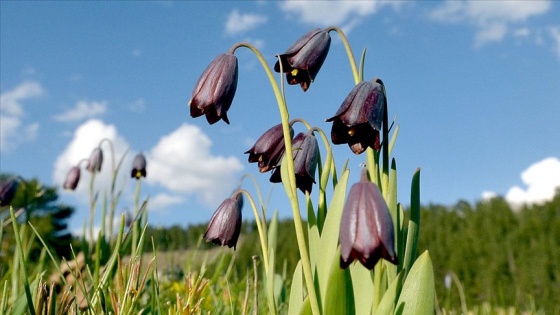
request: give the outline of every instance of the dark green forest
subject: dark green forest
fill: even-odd
[[[432,204],[422,207],[419,253],[429,249],[435,270],[438,302],[448,309],[460,309],[460,299],[456,285],[446,288],[444,281],[447,274],[452,272],[458,277],[465,291],[466,303],[469,308],[487,302],[493,305],[505,307],[512,306],[519,310],[532,309],[544,310],[547,314],[560,314],[558,299],[560,295],[560,266],[558,262],[560,255],[560,193],[553,200],[541,205],[533,205],[514,211],[502,197],[472,204],[462,200],[451,206]],[[159,251],[188,249],[198,246],[206,225],[191,225],[187,227],[176,226],[165,228],[148,227],[148,236],[153,238]],[[298,259],[293,224],[289,219],[279,223],[279,249],[277,263],[278,270],[283,270],[283,265],[287,264],[287,270],[292,270]],[[251,257],[258,254],[258,238],[254,224],[245,221],[242,230],[242,240],[235,253],[238,272],[242,274],[252,265]],[[201,248],[211,248],[211,244],[201,243]]]

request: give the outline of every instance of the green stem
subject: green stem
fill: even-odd
[[[262,225],[259,214],[253,199],[249,192],[241,188],[238,192],[244,194],[250,202],[257,225],[257,228],[261,244],[262,251],[265,270],[265,274],[268,274],[268,246],[267,239],[264,233]]]
[[[96,174],[96,172],[92,172],[91,175],[89,190],[90,198],[90,208],[89,229],[89,250],[91,251],[93,250],[94,230],[94,218],[96,199],[94,193],[94,185]]]
[[[295,176],[291,138],[289,119],[289,115],[285,101],[272,72],[266,61],[258,49],[249,43],[239,43],[230,49],[230,53],[241,46],[250,49],[257,57],[261,63],[264,69],[273,89],[278,105],[282,122],[285,145],[285,156],[287,156],[288,175],[291,186],[288,194],[293,214],[297,240],[303,268],[306,285],[309,296],[312,312],[315,315],[321,314],[319,306],[318,299],[314,284],[309,255],[305,239],[304,231],[300,213],[295,182]],[[281,76],[283,75],[281,70]]]
[[[321,137],[326,148],[327,154],[320,177],[319,188],[319,198],[317,220],[318,222],[319,232],[322,232],[322,228],[327,215],[326,196],[326,188],[328,183],[329,175],[334,164],[332,150],[330,143],[326,135],[322,129],[315,127],[311,129],[317,132]]]
[[[24,278],[24,286],[27,302],[27,304],[30,314],[35,315],[35,310],[33,307],[33,302],[29,285],[28,279],[27,268],[24,255],[23,246],[21,242],[18,226],[14,212],[12,207],[10,205],[10,214],[12,222],[16,244],[20,253],[19,258],[20,258],[21,268],[22,274]],[[13,292],[14,296],[18,293],[17,292]]]
[[[351,47],[345,34],[340,28],[335,26],[331,26],[326,29],[327,32],[334,31],[339,35],[343,43],[346,50],[352,71],[355,84],[357,84],[362,81],[362,79],[358,70],[353,52],[352,51]]]
[[[135,257],[136,254],[138,249],[137,248],[137,243],[139,235],[139,227],[141,223],[141,219],[137,219],[133,224],[132,245],[132,257]],[[136,186],[134,198],[134,218],[138,218],[139,206],[139,202],[141,183],[141,178],[139,178],[136,183]]]

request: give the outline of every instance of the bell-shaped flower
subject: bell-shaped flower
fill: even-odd
[[[71,190],[75,190],[79,182],[80,176],[80,168],[77,166],[75,166],[71,168],[67,174],[63,187],[64,189]]]
[[[347,143],[351,149],[356,154],[361,154],[369,147],[376,150],[380,149],[380,131],[383,118],[384,104],[386,100],[384,92],[383,82],[379,79],[375,79],[371,81],[364,81],[355,86],[354,88],[346,98],[334,116],[326,120],[328,122],[333,122],[331,133],[331,139],[333,144],[342,144]]]
[[[242,198],[240,193],[235,193],[233,196],[224,200],[214,213],[211,219],[207,229],[203,237],[206,241],[214,243],[223,246],[234,247],[234,251],[240,234],[242,219],[242,215],[241,208],[243,203]]]
[[[346,203],[343,209],[340,228],[340,239],[341,255],[340,264],[341,268],[347,268],[353,261],[357,259],[368,269],[373,269],[380,258],[383,258],[396,265],[398,264],[398,259],[394,250],[394,231],[392,219],[389,210],[377,185],[369,181],[367,177],[367,170],[364,168],[360,181],[351,187]]]
[[[200,77],[196,84],[189,102],[190,113],[193,118],[198,117],[205,114],[208,122],[213,124],[222,119],[229,125],[229,121],[227,114],[233,100],[236,91],[238,76],[238,64],[236,56],[229,54],[221,54],[213,60]]]
[[[10,177],[0,183],[0,207],[6,206],[10,204],[14,197],[17,191],[19,184],[19,180],[15,177]]]
[[[97,146],[92,152],[88,160],[88,163],[86,168],[90,173],[100,172],[103,161],[103,154],[102,150],[98,147]]]
[[[317,140],[313,134],[309,133],[299,133],[292,141],[292,150],[294,163],[294,167],[296,183],[296,187],[305,193],[306,191],[310,193],[312,190],[312,186],[315,182],[314,175],[317,167],[319,155],[319,150]],[[281,176],[281,168],[279,165],[273,172],[269,180],[274,183],[278,183],[282,181]]]
[[[140,152],[135,157],[133,161],[131,173],[131,178],[134,178],[139,179],[142,177],[146,177],[146,160],[144,155]]]
[[[275,63],[274,70],[280,73],[280,61],[282,65],[282,70],[286,73],[288,85],[300,84],[303,90],[306,91],[314,80],[322,65],[327,56],[330,46],[331,38],[327,31],[319,29],[314,29],[301,37],[282,54],[278,56],[280,60]]]
[[[285,150],[285,144],[282,124],[279,124],[266,131],[256,142],[252,148],[245,152],[245,154],[249,154],[248,161],[250,163],[258,162],[258,167],[260,172],[266,172],[279,166],[280,162]],[[290,126],[290,132],[292,138],[293,136],[293,130]]]

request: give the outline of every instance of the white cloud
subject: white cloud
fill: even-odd
[[[558,57],[560,58],[560,26],[556,26],[554,27],[550,27],[549,30],[551,37],[552,35],[553,40],[554,50]]]
[[[79,163],[82,159],[88,159],[93,149],[97,147],[102,139],[107,139],[112,142],[115,153],[115,163],[117,163],[129,146],[125,139],[117,134],[117,128],[113,125],[108,125],[97,119],[90,119],[79,126],[74,133],[73,137],[65,149],[58,157],[54,164],[53,178],[54,182],[60,187],[62,186],[67,174],[68,170]],[[101,189],[101,193],[110,185],[111,179],[111,152],[110,147],[107,142],[103,142],[101,146],[104,158],[101,171],[96,178],[96,190]],[[91,177],[90,173],[85,170],[86,163],[82,163],[82,168],[80,181],[76,190],[72,194],[76,195],[80,200],[84,201],[89,200],[89,182]],[[131,164],[132,157],[129,154],[123,163],[125,167]]]
[[[323,26],[323,27],[336,25],[347,31],[357,24],[365,17],[377,13],[382,6],[390,5],[396,8],[400,3],[388,1],[285,1],[279,4],[281,9],[290,16],[295,15],[294,20],[300,20],[308,24]]]
[[[480,46],[490,42],[500,41],[508,34],[510,26],[515,23],[523,22],[531,17],[541,15],[547,13],[553,4],[548,0],[546,1],[447,1],[431,12],[430,18],[437,21],[443,22],[458,23],[465,22],[475,26],[477,30],[475,37],[475,45]]]
[[[0,147],[3,152],[8,151],[14,148],[22,142],[35,139],[39,126],[36,122],[25,126],[23,120],[25,114],[23,103],[24,101],[42,96],[44,92],[40,84],[36,82],[28,81],[20,84],[13,89],[0,94]]]
[[[560,187],[560,159],[555,157],[550,157],[533,164],[521,173],[521,178],[526,188],[515,186],[509,189],[505,198],[512,206],[518,207],[524,204],[541,203],[545,202],[553,198],[557,188]]]
[[[269,19],[265,16],[251,13],[240,14],[238,10],[233,10],[228,17],[226,22],[225,29],[226,34],[230,35],[234,35],[243,33],[248,31],[254,29],[259,26],[266,23]]]
[[[196,126],[183,124],[172,133],[161,138],[157,145],[148,153],[149,175],[147,179],[148,183],[157,183],[172,191],[172,192],[194,194],[207,204],[213,206],[219,204],[221,196],[226,196],[233,188],[236,182],[235,175],[244,168],[241,163],[236,157],[212,156],[210,139]]]
[[[101,115],[106,112],[107,105],[107,101],[100,101],[102,102],[94,101],[89,102],[81,100],[83,101],[78,101],[74,107],[69,109],[66,111],[53,117],[55,120],[63,122],[75,122],[90,118],[96,117]]]
[[[492,191],[483,191],[481,195],[481,198],[484,200],[490,200],[498,196],[498,194],[496,192]]]
[[[185,198],[180,196],[167,194],[165,193],[161,193],[150,198],[148,206],[149,210],[159,212],[170,206],[175,205],[181,204],[181,203],[185,202]]]

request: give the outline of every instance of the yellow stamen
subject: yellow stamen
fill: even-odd
[[[294,69],[291,71],[291,75],[293,76],[296,76],[298,72],[298,69]]]
[[[355,129],[354,128],[350,128],[348,131],[348,134],[351,136],[353,136],[355,132]]]
[[[140,171],[137,171],[136,176],[136,178],[140,178],[142,175]]]

